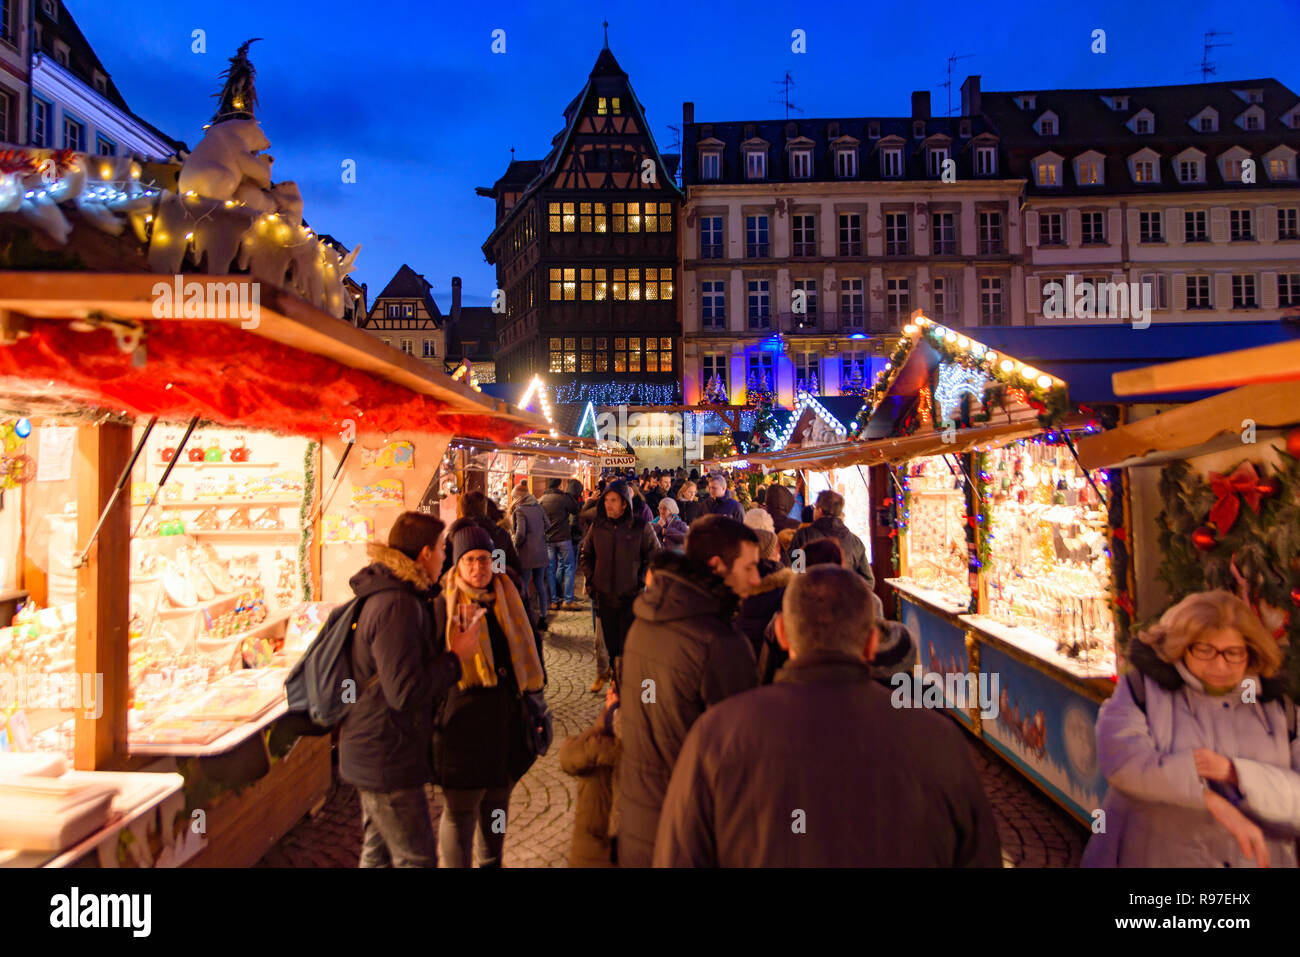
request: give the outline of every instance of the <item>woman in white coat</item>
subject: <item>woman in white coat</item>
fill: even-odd
[[[1300,831],[1300,753],[1295,736],[1295,709],[1275,680],[1283,659],[1277,645],[1248,606],[1228,591],[1213,591],[1189,595],[1131,643],[1128,654],[1134,669],[1121,678],[1112,697],[1101,706],[1096,729],[1100,766],[1110,786],[1103,806],[1104,816],[1084,853],[1083,866],[1156,867],[1297,866],[1295,837]]]

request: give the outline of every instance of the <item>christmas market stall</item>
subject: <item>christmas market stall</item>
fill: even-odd
[[[400,510],[417,506],[453,434],[503,443],[546,422],[437,373],[341,320],[350,260],[306,226],[296,184],[272,183],[245,44],[231,62],[214,121],[183,163],[144,164],[133,158],[47,150],[11,150],[0,164],[0,580],[0,842],[0,864],[250,865],[324,797],[331,783],[330,737],[300,737],[285,713],[283,676],[313,637],[330,604],[351,597],[346,578],[365,562],[363,539],[381,539]]]
[[[1097,706],[1108,696],[1115,675],[1114,624],[1111,612],[1110,506],[1105,478],[1086,475],[1074,457],[1074,436],[1097,426],[1071,404],[1063,381],[918,314],[908,326],[850,430],[856,440],[805,451],[757,457],[763,467],[829,473],[872,466],[879,500],[893,505],[874,514],[877,579],[887,583],[897,602],[897,616],[918,633],[923,670],[942,679],[944,701],[952,715],[1074,815],[1086,821],[1103,791],[1091,737]]]
[[[1186,595],[1208,589],[1225,589],[1244,598],[1277,640],[1284,654],[1284,679],[1291,695],[1300,690],[1300,664],[1294,651],[1300,641],[1300,433],[1300,342],[1290,341],[1118,373],[1113,382],[1117,394],[1164,394],[1194,390],[1229,389],[1204,399],[1147,415],[1079,442],[1080,459],[1087,468],[1122,468],[1129,488],[1129,528],[1133,558],[1129,590],[1133,629],[1149,623]],[[1133,640],[1126,630],[1120,644]]]

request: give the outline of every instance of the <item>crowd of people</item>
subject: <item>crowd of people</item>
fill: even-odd
[[[546,685],[542,640],[551,611],[586,609],[574,585],[579,571],[596,632],[597,672],[590,691],[606,695],[594,726],[559,743],[560,765],[579,780],[570,862],[574,866],[1002,866],[992,810],[957,724],[931,710],[894,707],[889,687],[918,663],[918,636],[884,616],[863,542],[843,523],[843,497],[827,490],[805,509],[787,486],[768,485],[747,509],[721,476],[680,473],[606,476],[588,495],[580,483],[551,480],[539,500],[521,483],[503,514],[482,491],[461,496],[459,517],[448,529],[433,516],[405,512],[351,584],[364,603],[351,651],[360,695],[340,731],[340,774],[361,792],[364,866],[446,866],[500,866],[512,789],[540,754],[528,701]],[[1099,761],[1111,789],[1083,863],[1095,866],[1297,866],[1295,835],[1300,832],[1300,756],[1294,707],[1280,690],[1278,646],[1245,603],[1225,591],[1187,597],[1131,643],[1132,671],[1102,707],[1097,727]],[[442,787],[444,806],[436,836],[429,814],[429,782]]]

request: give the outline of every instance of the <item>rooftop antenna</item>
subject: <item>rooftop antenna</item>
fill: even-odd
[[[606,19],[602,24],[604,31],[604,49],[607,50],[609,49],[608,42],[608,31],[609,23]]]
[[[1207,81],[1209,76],[1217,73],[1217,64],[1210,61],[1209,56],[1212,49],[1231,46],[1231,43],[1215,43],[1211,42],[1213,38],[1233,35],[1231,31],[1227,32],[1209,30],[1204,35],[1203,55],[1200,67],[1203,82]]]
[[[771,102],[784,104],[785,112],[785,117],[788,121],[790,111],[794,110],[801,113],[804,112],[801,108],[791,102],[789,96],[789,90],[796,85],[789,71],[785,72],[783,79],[773,82],[783,87],[782,98]]]
[[[679,155],[678,167],[676,172],[675,179],[677,185],[681,186],[681,168],[682,164],[680,160],[681,144],[681,128],[670,124],[667,128],[673,133],[673,140],[670,147],[671,150]]]
[[[954,63],[962,59],[973,58],[975,55],[959,55],[954,52],[947,58],[946,77],[946,81],[939,84],[947,90],[947,116],[952,116],[952,74]]]

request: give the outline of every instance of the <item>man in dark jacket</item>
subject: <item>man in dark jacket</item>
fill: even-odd
[[[548,563],[548,584],[553,588],[551,609],[577,610],[581,607],[574,600],[575,558],[573,526],[580,513],[579,501],[568,491],[562,490],[559,478],[548,480],[548,488],[539,501],[547,519],[546,540]]]
[[[476,645],[473,634],[463,635],[446,654],[437,654],[430,603],[439,591],[436,582],[444,557],[443,522],[432,516],[406,511],[393,524],[386,547],[373,543],[368,550],[372,561],[349,581],[356,597],[365,599],[351,643],[353,672],[358,686],[357,698],[341,725],[339,741],[339,776],[359,790],[363,824],[362,867],[436,867],[436,847],[424,785],[431,778],[430,751],[433,708],[461,678],[462,662],[472,661]]]
[[[622,866],[645,867],[651,863],[658,816],[673,764],[690,728],[706,709],[756,684],[756,667],[750,643],[733,622],[738,600],[757,584],[758,543],[752,528],[719,516],[700,518],[688,532],[685,556],[655,559],[667,563],[654,571],[652,584],[635,604],[636,620],[629,632],[622,671],[623,753],[616,787],[619,797],[618,859]]]
[[[701,504],[701,516],[714,515],[720,515],[732,518],[743,523],[744,519],[744,507],[728,492],[728,484],[725,476],[715,473],[709,477],[707,486],[709,495]]]
[[[839,541],[844,557],[844,566],[855,571],[865,579],[869,588],[875,589],[874,575],[863,544],[857,536],[846,527],[842,519],[844,498],[834,491],[826,490],[818,494],[813,510],[813,523],[807,527],[799,529],[791,540],[789,551],[791,556],[810,541],[831,536]]]
[[[537,604],[536,627],[541,631],[547,630],[552,590],[547,583],[547,568],[546,513],[522,481],[511,493],[509,515],[512,532],[512,541],[517,550],[524,574],[525,591],[522,595],[526,608],[531,600]]]
[[[608,485],[580,549],[579,561],[597,614],[600,619],[603,638],[610,658],[616,662],[622,653],[624,640],[633,618],[632,603],[643,586],[645,568],[659,545],[652,527],[633,511],[632,489],[626,482],[617,481]]]
[[[763,504],[763,508],[772,516],[774,532],[778,534],[787,529],[797,529],[799,524],[797,519],[790,517],[790,513],[794,505],[794,494],[787,486],[775,484],[767,488]]]
[[[661,488],[661,472],[657,468],[650,477],[650,481],[644,484],[642,494],[647,505],[653,514],[657,515],[659,502],[665,494],[665,490]]]
[[[893,705],[891,692],[874,681],[868,664],[876,645],[870,590],[860,578],[842,567],[820,566],[796,576],[787,589],[776,628],[791,657],[773,685],[737,695],[704,714],[692,728],[674,768],[659,820],[654,855],[655,866],[745,867],[788,866],[1001,867],[1002,861],[996,822],[961,731],[945,716]]]

